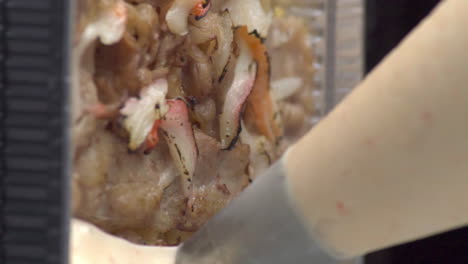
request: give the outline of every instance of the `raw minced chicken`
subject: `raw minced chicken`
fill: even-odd
[[[278,159],[287,146],[311,128],[310,118],[313,113],[313,52],[308,42],[310,32],[302,19],[271,11],[275,2],[265,0],[78,0],[77,7],[74,44],[72,108],[73,122],[73,216],[90,222],[111,233],[137,243],[156,245],[175,245],[187,238],[252,182],[257,175]]]

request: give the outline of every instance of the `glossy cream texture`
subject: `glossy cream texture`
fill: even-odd
[[[446,0],[427,18],[336,109],[288,152],[285,159],[292,194],[309,227],[322,243],[340,255],[355,256],[378,249],[468,224],[468,50],[468,0]]]
[[[70,264],[141,264],[145,263],[158,264],[175,264],[176,247],[166,247],[142,246],[133,244],[123,239],[107,234],[90,224],[79,220],[72,220],[71,227]]]

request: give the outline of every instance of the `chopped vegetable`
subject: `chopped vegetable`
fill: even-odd
[[[232,52],[232,48],[233,44],[234,36],[232,28],[232,22],[228,12],[223,12],[220,18],[220,22],[216,28],[216,32],[217,48],[212,57],[215,76],[215,79],[220,80],[227,65],[229,61],[229,58]]]
[[[236,34],[236,39],[239,49],[239,57],[237,58],[236,65],[234,69],[234,78],[230,87],[227,93],[220,119],[220,131],[221,147],[224,149],[230,149],[236,142],[241,129],[240,120],[240,113],[245,102],[252,90],[253,85],[255,81],[255,77],[257,69],[256,63],[254,62],[252,54],[248,45],[240,34]]]
[[[251,171],[249,174],[252,179],[259,175],[267,169],[275,159],[274,151],[274,147],[272,143],[267,140],[264,136],[250,133],[243,121],[242,123],[243,128],[239,136],[242,143],[249,145],[250,153],[250,167]]]
[[[171,6],[166,15],[166,20],[169,30],[173,33],[179,35],[186,35],[188,32],[188,17],[198,0],[174,0]]]
[[[151,85],[143,89],[140,94],[140,99],[133,97],[127,100],[123,109],[120,110],[121,114],[125,116],[123,123],[124,128],[129,132],[130,136],[129,149],[135,151],[144,143],[148,135],[152,129],[155,123],[155,121],[161,119],[166,113],[168,109],[165,99],[167,93],[168,85],[166,79],[159,79]]]
[[[192,14],[194,15],[196,20],[199,20],[206,16],[211,7],[211,0],[198,0],[192,10]]]
[[[213,66],[213,79],[219,80],[223,73],[231,55],[233,47],[233,26],[228,10],[220,14],[210,13],[203,19],[198,21],[193,21],[189,27],[191,44],[199,45],[204,44],[214,48],[214,51],[208,52],[207,53],[211,58]]]
[[[169,100],[167,102],[169,109],[161,123],[160,127],[164,137],[168,144],[171,156],[175,162],[177,167],[181,174],[182,180],[183,191],[187,198],[189,196],[192,188],[192,180],[194,173],[198,154],[193,132],[189,119],[187,106],[183,100],[179,99]]]
[[[194,0],[175,0],[172,5],[168,11],[166,15],[166,22],[170,31],[175,34],[180,35],[185,35],[188,33],[187,24],[187,19],[190,13],[193,6]]]
[[[209,13],[203,18],[205,19],[191,21],[189,28],[190,33],[189,37],[192,44],[199,45],[207,42],[216,39],[216,30],[219,25],[219,14]]]
[[[263,38],[266,37],[270,26],[272,22],[273,14],[270,10],[265,10],[260,0],[228,0],[225,4],[223,8],[229,10],[234,26],[247,26],[248,31],[249,33],[256,32]]]
[[[183,68],[182,83],[184,88],[187,93],[192,95],[197,98],[206,97],[211,92],[213,87],[212,74],[212,65],[209,57],[197,46],[193,45],[189,45],[187,48],[187,65]]]
[[[194,15],[196,20],[199,20],[205,16],[208,12],[211,7],[211,0],[174,0],[173,4],[168,11],[166,15],[166,21],[169,28],[172,33],[182,36],[188,34],[188,18],[190,14]]]
[[[238,29],[238,34],[243,37],[248,44],[253,54],[254,59],[257,63],[257,73],[254,86],[247,100],[245,117],[249,122],[254,123],[259,132],[265,136],[269,140],[273,142],[282,134],[282,132],[275,118],[275,106],[270,94],[270,64],[267,51],[261,40],[252,34],[248,34],[246,27],[242,27]]]
[[[157,144],[159,141],[159,137],[158,130],[161,124],[161,120],[156,120],[154,123],[150,133],[148,135],[146,139],[144,152],[147,153],[153,149]]]
[[[88,25],[85,29],[81,37],[76,49],[79,54],[83,53],[86,48],[93,42],[98,38],[99,38],[102,43],[106,45],[110,45],[118,42],[122,37],[125,31],[128,17],[127,12],[126,5],[121,1],[117,1],[111,9],[103,11],[102,15],[98,17],[99,19]]]

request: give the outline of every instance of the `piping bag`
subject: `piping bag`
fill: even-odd
[[[136,251],[152,260],[146,263],[206,264],[285,263],[304,263],[323,264],[356,257],[379,249],[429,236],[468,224],[467,193],[468,179],[468,120],[468,15],[468,0],[446,0],[441,3],[355,90],[309,133],[288,150],[281,160],[260,177],[226,208],[217,215],[192,237],[179,247],[164,253],[167,258],[161,258],[161,249],[138,246],[122,241],[119,252],[102,250],[100,254],[124,254]],[[79,256],[83,262],[73,261],[73,263],[93,263],[91,253],[78,247],[71,252],[74,258]],[[142,263],[135,257],[124,263]],[[90,262],[85,262],[87,256]]]

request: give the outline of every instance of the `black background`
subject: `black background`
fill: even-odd
[[[413,27],[432,10],[439,0],[366,0],[366,56],[365,60],[367,72],[371,70],[387,53],[397,45],[406,34],[410,32]],[[446,264],[468,263],[468,228],[464,228],[426,239],[373,253],[366,257],[366,264]]]

